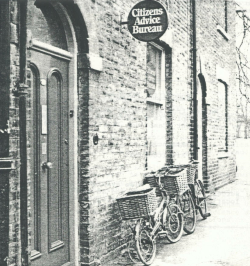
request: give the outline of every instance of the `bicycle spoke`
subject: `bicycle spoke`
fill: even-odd
[[[141,261],[146,265],[150,265],[153,261],[155,257],[156,253],[156,245],[155,241],[152,237],[150,233],[150,231],[148,227],[144,225],[144,221],[142,220],[137,223],[136,234],[136,246],[137,252]]]
[[[196,223],[196,216],[194,203],[191,196],[189,190],[182,195],[181,203],[181,207],[184,214],[184,231],[189,234],[193,233],[195,229]]]
[[[207,205],[205,191],[203,184],[199,179],[197,184],[196,182],[197,198],[197,204],[199,208],[199,211],[203,219],[205,219],[209,216],[207,212]]]
[[[165,229],[167,234],[166,236],[168,240],[172,243],[174,243],[180,240],[181,236],[182,236],[184,223],[183,222],[183,216],[179,211],[179,209],[177,205],[175,204],[170,204],[169,207],[169,212],[166,207],[163,218],[163,226]]]

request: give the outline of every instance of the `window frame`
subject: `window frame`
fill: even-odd
[[[148,112],[147,115],[147,156],[146,161],[147,159],[146,168],[148,170],[155,170],[160,167],[164,166],[166,162],[166,135],[167,137],[166,130],[166,114],[165,110],[166,94],[166,81],[165,83],[166,77],[166,62],[166,58],[165,54],[166,54],[164,47],[161,46],[153,42],[149,42],[147,45],[147,54],[148,52],[148,46],[150,45],[160,51],[160,56],[161,60],[159,70],[160,68],[160,74],[159,85],[156,89],[160,89],[160,96],[159,98],[159,93],[157,93],[157,91],[151,96],[148,95],[146,101],[147,109],[148,111],[148,105],[154,105],[154,107],[162,112],[164,112],[163,115],[164,118],[162,122],[161,132],[164,137],[163,136],[162,145],[164,142],[164,152],[159,156],[163,156],[162,160],[155,160],[154,162],[153,156],[155,155],[149,155],[149,144],[148,133],[149,135],[148,128],[149,130],[148,123]],[[158,166],[156,167],[152,166],[154,165]],[[154,158],[157,158],[157,154],[156,157]],[[146,63],[147,65],[147,60]]]
[[[228,0],[224,0],[223,5],[224,12],[223,21],[223,25],[219,25],[222,24],[220,20],[220,22],[217,22],[217,30],[226,41],[229,41],[231,38],[229,34],[228,33]]]
[[[225,117],[225,122],[224,127],[225,127],[223,131],[225,132],[224,135],[225,138],[223,142],[223,146],[221,148],[219,144],[218,151],[221,152],[228,152],[228,87],[227,83],[219,79],[218,82],[218,109],[219,113],[221,111],[219,105],[220,105],[219,92],[220,88],[219,84],[222,84],[223,86],[223,90],[225,94],[225,114],[224,119]],[[219,115],[219,118],[222,118],[222,115]]]
[[[161,51],[161,62],[160,71],[161,69],[160,78],[160,86],[159,84],[160,90],[160,99],[157,99],[157,96],[154,96],[155,95],[157,95],[157,93],[153,95],[153,97],[152,96],[148,96],[147,98],[147,102],[149,102],[162,105],[164,109],[165,105],[165,68],[165,49],[161,46],[155,43],[151,42],[150,42],[146,45],[150,45],[152,46],[160,51]]]
[[[225,32],[228,32],[228,0],[224,0],[224,13],[225,11],[224,17],[225,21],[223,22],[225,23],[224,28]]]

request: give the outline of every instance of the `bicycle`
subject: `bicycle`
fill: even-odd
[[[197,171],[198,165],[199,162],[194,160],[190,162],[189,185],[195,205],[196,210],[198,210],[202,218],[205,219],[212,215],[208,212],[207,211],[207,204],[206,200],[207,196],[206,195],[204,186],[202,181],[198,179]]]
[[[190,188],[183,193],[179,199],[179,203],[184,214],[184,231],[188,234],[190,234],[194,232],[195,230],[197,218],[196,217],[196,211],[195,206],[191,192]]]
[[[131,241],[129,241],[129,255],[131,260],[136,263],[135,258],[130,249],[136,249],[138,257],[136,260],[140,259],[140,261],[145,265],[151,265],[156,255],[156,240],[159,235],[166,235],[170,242],[176,242],[181,238],[183,231],[183,215],[179,206],[170,199],[159,182],[160,189],[162,193],[162,199],[158,207],[156,201],[155,188],[150,188],[150,185],[145,185],[134,191],[128,192],[124,197],[117,199],[118,204],[122,219],[125,220],[132,220],[136,219],[134,225],[129,224],[133,237]]]
[[[203,219],[205,219],[211,215],[211,214],[207,212],[207,207],[205,191],[204,186],[201,180],[199,180],[197,175],[198,161],[193,160],[189,164],[185,165],[178,165],[172,166],[172,168],[183,169],[187,169],[187,180],[189,189],[185,191],[179,199],[179,203],[184,214],[184,221],[185,219],[184,227],[184,231],[188,234],[192,234],[195,230],[197,218],[196,216],[198,209]]]
[[[167,176],[164,180],[165,184],[165,188],[166,188],[169,195],[175,195],[176,199],[176,203],[180,206],[181,211],[183,212],[184,224],[183,230],[187,233],[190,234],[194,232],[196,225],[196,215],[195,206],[190,188],[188,185],[187,180],[187,176],[185,167],[179,165],[177,166],[168,166],[168,169],[165,174]],[[171,184],[175,184],[174,186]]]

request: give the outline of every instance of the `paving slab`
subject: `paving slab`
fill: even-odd
[[[189,235],[185,233],[179,242],[171,244],[164,238],[157,240],[157,254],[152,266],[231,266],[250,266],[250,173],[250,140],[237,140],[237,165],[238,171],[235,181],[217,190],[215,194],[210,195],[208,199],[208,207],[212,216],[204,220],[198,215],[197,225],[194,233]],[[143,265],[140,263],[131,263],[124,255],[113,265]]]

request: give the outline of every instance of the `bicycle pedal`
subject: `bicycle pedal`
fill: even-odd
[[[162,231],[158,233],[158,237],[161,238],[165,238],[165,237],[167,233],[167,231]]]

